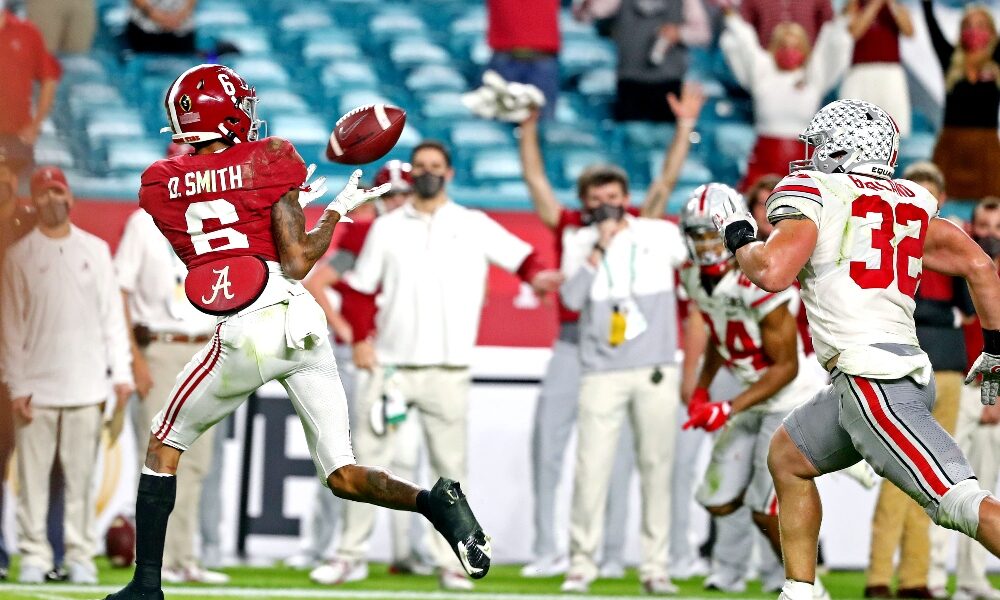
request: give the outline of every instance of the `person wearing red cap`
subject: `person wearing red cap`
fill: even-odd
[[[20,19],[4,8],[4,2],[0,1],[0,71],[4,76],[4,82],[0,89],[0,137],[18,141],[30,147],[34,145],[44,121],[53,105],[61,69],[57,59],[47,51],[41,34],[33,23]],[[38,97],[35,110],[31,110],[35,83],[39,84]]]
[[[110,427],[112,440],[120,433],[124,408],[133,388],[130,352],[123,304],[115,279],[110,250],[104,241],[73,226],[68,218],[74,200],[63,172],[54,166],[37,170],[31,180],[31,196],[39,219],[37,227],[8,250],[3,267],[0,318],[3,334],[0,367],[12,398],[18,477],[18,536],[21,554],[20,582],[41,584],[52,565],[52,549],[46,539],[46,518],[49,490],[49,472],[57,459],[65,477],[64,532],[69,579],[75,583],[97,583],[97,572],[92,559],[95,545],[93,479],[106,399],[113,394],[116,400],[115,415]]]

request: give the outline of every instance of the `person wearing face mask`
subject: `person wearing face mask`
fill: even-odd
[[[130,348],[123,303],[108,246],[102,240],[73,226],[69,217],[74,201],[63,172],[54,166],[37,170],[31,180],[32,201],[38,213],[38,227],[10,248],[4,260],[2,279],[3,301],[0,312],[3,330],[2,375],[12,398],[18,466],[18,536],[21,555],[19,582],[41,584],[52,565],[52,550],[46,538],[46,513],[49,491],[49,473],[54,461],[59,461],[65,480],[65,560],[72,583],[97,583],[97,572],[93,562],[96,511],[93,485],[105,405],[110,396],[115,404],[109,427],[112,441],[120,434],[126,405],[133,388]]]
[[[395,397],[411,406],[408,418],[417,417],[424,429],[431,474],[459,478],[467,473],[468,393],[471,381],[469,369],[483,305],[488,268],[491,264],[515,274],[541,294],[557,290],[562,278],[558,271],[544,269],[535,250],[480,211],[459,206],[448,197],[448,186],[455,176],[449,149],[438,141],[425,141],[413,148],[411,159],[414,196],[409,203],[375,220],[353,268],[344,275],[344,282],[359,293],[379,295],[371,379],[377,382],[391,374]],[[366,577],[368,543],[375,509],[349,502],[345,507],[345,523],[363,523],[351,540],[342,540],[329,569],[322,572],[324,583],[343,583],[348,576]],[[381,438],[362,428],[354,432],[354,451],[358,459],[385,466],[392,464],[394,441],[400,430],[388,426]],[[452,552],[435,538],[430,549],[439,572],[440,587],[451,590],[467,590],[473,588]],[[354,413],[368,416],[378,394],[363,394]],[[359,331],[360,323],[352,322],[353,331]]]
[[[677,226],[663,219],[635,218],[625,212],[629,202],[628,179],[622,170],[605,166],[602,179],[596,180],[589,194],[601,203],[591,212],[591,223],[567,236],[560,267],[566,279],[559,291],[565,308],[580,312],[579,358],[582,372],[577,423],[578,438],[570,530],[570,566],[561,588],[563,592],[586,593],[599,574],[595,558],[603,532],[605,508],[616,450],[624,419],[630,418],[634,436],[642,499],[640,579],[645,592],[658,595],[678,592],[667,572],[672,456],[680,380],[675,358],[677,347],[677,315],[674,288],[675,270],[687,260],[687,251]],[[625,490],[615,489],[609,493],[620,494]]]
[[[944,74],[945,93],[943,123],[932,158],[941,169],[948,182],[951,197],[973,199],[1000,194],[1000,139],[997,134],[1000,103],[1000,48],[995,21],[989,8],[983,4],[968,4],[963,12],[958,45],[952,45],[946,38],[939,25],[930,0],[923,0],[922,6],[932,43]]]
[[[900,129],[901,137],[909,136],[911,129],[911,110],[906,75],[900,61],[899,36],[912,37],[914,30],[909,11],[899,0],[850,0],[845,8],[849,30],[855,41],[850,68],[840,88],[840,97],[866,100],[882,107],[893,117]]]
[[[749,159],[746,173],[739,186],[742,191],[761,176],[772,173],[786,174],[789,162],[805,157],[805,147],[798,139],[798,134],[805,128],[825,97],[837,84],[846,70],[853,42],[843,18],[839,17],[823,25],[813,48],[804,27],[788,20],[775,26],[766,49],[758,41],[757,32],[733,9],[725,9],[725,29],[719,41],[725,58],[738,82],[750,93],[753,101],[757,139]]]
[[[370,414],[358,414],[354,409],[360,395],[375,394],[369,404],[380,404],[384,397],[381,380],[373,381],[371,372],[376,363],[374,346],[376,306],[375,295],[358,293],[343,282],[343,275],[354,267],[374,220],[395,210],[410,201],[413,195],[411,164],[398,160],[390,160],[373,176],[373,188],[388,183],[390,190],[371,203],[351,213],[355,221],[337,241],[337,248],[327,261],[317,265],[303,283],[324,311],[335,342],[334,349],[351,412],[355,419],[352,428],[353,439],[379,434],[375,427],[386,427],[385,422],[369,425]],[[300,568],[317,566],[310,574],[314,582],[326,584],[352,582],[367,576],[367,564],[345,574],[334,558],[321,565],[343,513],[343,503],[318,486],[316,499],[308,528],[309,534],[302,552],[285,561],[286,565]],[[423,525],[407,513],[393,512],[393,557],[389,573],[415,573],[427,575],[432,572],[423,559]],[[403,419],[394,440],[395,448],[391,468],[393,472],[412,480],[417,478],[416,469],[420,452],[420,431],[415,419]],[[371,525],[356,520],[343,522],[342,546],[366,542]]]

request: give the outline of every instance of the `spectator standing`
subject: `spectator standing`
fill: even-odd
[[[534,419],[532,442],[535,540],[533,550],[535,559],[521,570],[524,577],[546,577],[565,572],[565,561],[558,556],[555,513],[556,489],[561,478],[564,454],[577,417],[580,373],[578,314],[559,303],[559,334],[541,388]],[[519,142],[522,171],[536,212],[544,225],[554,232],[557,260],[562,258],[565,239],[590,221],[601,200],[590,192],[604,182],[600,167],[587,168],[576,182],[582,210],[568,209],[560,204],[546,175],[541,150],[537,115],[533,115],[521,124]],[[667,101],[678,118],[677,127],[659,176],[651,187],[638,214],[651,218],[660,218],[690,149],[690,138],[705,98],[698,86],[684,86],[680,99],[670,94]],[[603,569],[607,576],[616,565],[623,565],[625,496],[611,493],[608,498]],[[626,486],[632,470],[631,427],[626,423],[615,461],[613,490]]]
[[[562,592],[586,593],[598,574],[595,557],[604,522],[604,510],[615,453],[623,421],[630,417],[634,433],[642,499],[640,580],[646,593],[665,594],[678,592],[667,572],[670,503],[669,488],[673,459],[674,421],[679,399],[679,380],[675,357],[677,346],[677,317],[674,285],[676,268],[687,260],[687,251],[676,224],[660,219],[635,218],[625,213],[629,198],[627,177],[619,169],[609,169],[590,193],[602,200],[590,224],[567,237],[561,268],[566,279],[559,292],[567,309],[580,311],[580,359],[582,370],[577,426],[578,437],[570,538],[570,568],[562,585]]]
[[[896,122],[903,138],[911,133],[911,111],[906,74],[900,62],[899,36],[912,37],[914,29],[909,12],[899,0],[850,0],[845,11],[848,18],[848,28],[855,42],[851,65],[840,89],[840,97],[861,99],[876,104],[888,112]]]
[[[709,42],[711,35],[708,17],[701,0],[622,0],[611,26],[612,37],[618,49],[617,78],[617,92],[613,117],[618,121],[675,121],[676,117],[662,99],[669,93],[680,95],[682,82],[688,67],[688,47],[705,45]]]
[[[137,447],[141,449],[154,417],[166,404],[177,375],[211,338],[215,329],[216,319],[197,310],[185,297],[184,286],[187,270],[146,210],[138,209],[129,217],[114,260],[118,284],[125,300],[133,329],[132,368],[140,400],[140,442]],[[185,452],[185,460],[178,469],[178,494],[175,501],[174,517],[168,525],[164,548],[163,579],[171,583],[194,583],[225,584],[230,580],[227,575],[201,568],[195,549],[199,518],[202,484],[211,467],[214,429],[209,429]]]
[[[37,25],[44,39],[48,52],[55,54],[88,52],[91,48],[96,27],[96,8],[93,0],[26,0],[27,18]]]
[[[39,226],[8,250],[3,269],[3,375],[10,390],[16,430],[19,489],[17,522],[21,553],[20,582],[41,584],[52,565],[52,551],[46,539],[46,510],[49,492],[49,473],[54,460],[58,460],[65,476],[65,540],[69,579],[75,583],[97,583],[97,572],[93,562],[96,508],[92,489],[103,418],[103,406],[113,390],[116,401],[111,438],[117,439],[127,401],[132,391],[129,344],[122,298],[116,284],[110,252],[105,242],[72,226],[68,216],[74,200],[61,170],[48,166],[36,172],[31,181],[32,200],[39,215]]]
[[[4,73],[4,85],[0,87],[0,138],[9,138],[4,142],[8,147],[19,143],[28,147],[29,151],[17,150],[18,154],[30,154],[41,128],[53,105],[61,72],[61,67],[55,57],[46,50],[41,33],[32,22],[20,19],[0,4],[0,73]],[[32,99],[36,83],[38,86],[38,97],[36,106],[32,111]]]
[[[955,439],[968,458],[973,469],[984,485],[995,484],[1000,470],[1000,404],[987,406],[982,405],[977,385],[963,386],[958,414]],[[1000,590],[994,588],[987,575],[987,559],[990,553],[979,543],[960,536],[958,543],[954,600],[1000,600]],[[971,236],[994,261],[1000,270],[1000,198],[986,198],[975,209],[970,229]],[[933,558],[930,578],[932,588],[944,590],[947,583],[946,552],[950,531],[936,526],[932,531]],[[979,348],[982,342],[980,322],[977,318],[966,326],[966,348]]]
[[[9,144],[0,139],[0,265],[2,265],[8,248],[27,234],[35,227],[37,216],[33,209],[17,202],[17,191],[18,187],[17,174],[23,167],[31,162],[31,156],[21,152],[26,148],[21,144]],[[14,425],[11,411],[10,396],[2,374],[2,361],[0,361],[0,515],[3,514],[4,491],[3,484],[6,480],[9,460],[14,448]],[[9,564],[9,557],[1,524],[0,526],[0,581],[7,579]],[[0,307],[5,303],[4,290],[0,285]],[[0,349],[2,346],[2,329],[0,329]]]
[[[799,24],[804,30],[810,44],[814,44],[823,25],[834,18],[834,12],[830,0],[742,0],[739,4],[740,13],[745,21],[750,24],[757,34],[759,45],[766,46],[772,41],[774,31],[781,23],[791,22]]]
[[[540,293],[557,290],[561,277],[557,271],[543,270],[531,246],[514,236],[481,212],[462,207],[448,199],[447,186],[454,176],[449,150],[438,142],[424,141],[414,149],[411,158],[415,195],[412,202],[374,221],[354,269],[345,276],[346,283],[359,292],[372,294],[381,289],[374,350],[379,363],[372,371],[372,378],[383,377],[382,369],[393,368],[396,392],[418,412],[424,430],[432,474],[457,478],[466,473],[469,369],[484,299],[487,270],[491,263],[516,274]],[[440,583],[444,589],[472,589],[472,582],[466,579],[450,550],[435,536],[431,549],[440,571]],[[392,441],[377,439],[362,429],[354,432],[354,449],[358,459],[387,466],[392,460]],[[360,503],[348,503],[344,520],[369,519]],[[348,556],[341,547],[339,557],[361,563],[367,558],[361,547]],[[365,416],[372,407],[361,404],[356,412]],[[387,430],[387,439],[396,432]]]
[[[375,218],[395,210],[411,200],[412,192],[411,165],[398,160],[390,160],[373,177],[373,187],[388,183],[391,187],[382,197],[352,213],[354,221],[337,243],[337,248],[329,260],[315,267],[303,284],[324,311],[334,340],[334,351],[352,415],[352,431],[355,437],[373,433],[369,414],[359,414],[356,409],[359,395],[376,394],[367,404],[378,404],[384,397],[381,380],[373,380],[371,373],[377,364],[374,347],[376,306],[376,295],[357,292],[343,282],[343,275],[354,267]],[[338,520],[343,521],[340,549],[366,545],[372,528],[370,523],[362,519],[345,520],[341,518],[344,505],[319,485],[309,528],[310,540],[303,554],[285,561],[291,566],[311,566],[321,561],[330,545]],[[432,574],[421,558],[421,539],[425,530],[422,523],[414,523],[413,515],[394,511],[391,516],[393,528],[391,573]],[[396,424],[391,471],[415,482],[421,447],[419,426],[413,418]],[[335,556],[311,572],[310,577],[315,582],[328,585],[360,580],[367,577],[367,563],[344,561]],[[333,294],[339,296],[339,307],[334,301]]]
[[[956,47],[947,41],[938,23],[930,0],[922,0],[922,7],[934,49],[944,73],[945,98],[943,124],[932,159],[939,166],[948,182],[950,196],[959,198],[977,199],[992,195],[1000,195],[1000,139],[997,134],[1000,103],[1000,48],[998,44],[996,24],[990,11],[984,4],[972,4],[966,7],[961,20],[960,41]]]
[[[137,52],[176,54],[192,54],[196,51],[193,14],[198,0],[131,0],[129,11],[129,18],[126,30],[126,39],[128,47]]]
[[[725,58],[738,82],[750,93],[753,102],[757,139],[749,159],[748,169],[739,189],[744,188],[761,176],[768,174],[787,174],[789,161],[805,158],[805,147],[797,137],[806,127],[826,96],[836,85],[847,68],[852,40],[843,21],[837,19],[825,25],[812,48],[806,29],[797,22],[784,21],[774,27],[766,49],[760,43],[752,27],[734,10],[726,10],[725,29],[719,42]]]
[[[493,54],[487,67],[495,71],[508,81],[532,84],[539,88],[545,96],[546,102],[542,112],[543,118],[550,119],[554,117],[559,86],[559,71],[558,54],[560,49],[559,12],[560,0],[487,0],[488,20],[487,40]]]
[[[887,480],[883,480],[873,516],[869,568],[866,572],[865,598],[932,598],[928,583],[931,554],[930,533],[931,522],[925,511],[904,492]],[[966,350],[962,327],[968,315],[975,314],[971,298],[964,280],[927,270],[923,274],[916,293],[914,317],[920,347],[926,348],[933,368],[936,385],[936,402],[931,414],[949,434],[954,434],[959,411],[959,402],[966,370]],[[939,169],[932,163],[913,163],[901,176],[923,187],[943,203],[945,199],[945,181]],[[893,594],[890,588],[894,573],[892,562],[898,548],[899,552],[897,591]]]

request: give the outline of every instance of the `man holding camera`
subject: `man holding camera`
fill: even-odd
[[[561,267],[566,279],[559,292],[567,309],[580,311],[580,358],[583,374],[580,386],[577,455],[571,516],[570,567],[561,591],[585,593],[598,573],[595,554],[602,535],[604,510],[617,442],[624,419],[629,415],[634,432],[641,485],[642,509],[640,579],[647,594],[677,593],[667,573],[671,459],[679,384],[675,356],[677,348],[677,326],[674,271],[687,260],[687,251],[677,226],[662,219],[636,218],[626,214],[629,198],[627,177],[620,168],[599,165],[586,170],[588,199],[600,204],[592,213],[592,223],[567,236]]]

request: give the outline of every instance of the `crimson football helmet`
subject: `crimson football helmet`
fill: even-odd
[[[212,64],[203,64],[185,71],[168,88],[164,102],[170,126],[161,131],[172,131],[172,140],[177,143],[196,143],[219,139],[234,143],[257,141],[262,122],[256,116],[257,97],[254,89],[238,74],[227,66]]]
[[[377,187],[385,183],[391,183],[389,195],[401,193],[407,193],[411,191],[413,180],[411,171],[412,167],[409,163],[398,160],[390,160],[384,164],[374,177],[373,183],[373,187]]]

